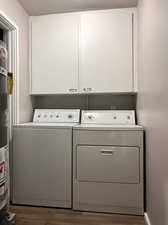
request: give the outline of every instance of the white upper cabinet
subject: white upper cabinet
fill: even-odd
[[[79,25],[79,14],[66,13],[68,14],[59,14],[35,17],[31,17],[30,27],[31,27],[31,68],[31,94],[56,94],[73,93],[78,92],[78,39],[79,33],[78,29]]]
[[[79,83],[81,92],[94,92],[98,93],[107,92],[130,92],[134,91],[134,82],[133,47],[133,11],[128,9],[113,10],[108,10],[92,12],[83,13],[81,17],[80,36],[80,66]]]
[[[124,92],[131,92],[135,91],[135,80],[136,75],[135,60],[136,47],[135,36],[136,32],[135,21],[135,9],[115,9],[111,10],[104,10],[75,13],[69,13],[32,17],[30,23],[31,33],[30,37],[31,43],[30,69],[31,73],[31,94],[55,94],[88,93],[101,93]]]

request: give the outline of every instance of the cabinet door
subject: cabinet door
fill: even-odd
[[[81,18],[81,28],[80,59],[80,90],[83,92],[128,92],[133,91],[133,16],[132,11],[123,9],[125,10],[111,10],[96,12],[92,12],[84,13]]]
[[[31,47],[32,45],[31,54],[31,71],[32,75],[31,84],[31,90],[32,94],[49,94],[70,93],[77,92],[78,86],[78,20],[79,22],[78,14],[67,13],[67,14],[48,15],[46,16],[32,17],[31,24]]]

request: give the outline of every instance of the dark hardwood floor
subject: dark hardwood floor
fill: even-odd
[[[75,212],[71,210],[58,209],[52,208],[35,207],[23,206],[10,206],[10,211],[16,213],[16,224],[19,225],[145,225],[144,218],[145,217],[137,216],[130,216],[122,215],[97,213],[79,212]]]

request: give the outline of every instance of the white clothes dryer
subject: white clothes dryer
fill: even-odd
[[[120,111],[114,110],[96,111],[89,110],[87,111],[82,111],[82,120],[81,124],[74,127],[73,132],[73,210],[79,210],[116,213],[143,215],[144,211],[144,162],[143,157],[144,153],[143,146],[143,128],[135,124],[135,111]]]

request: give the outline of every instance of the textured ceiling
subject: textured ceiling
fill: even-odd
[[[76,11],[89,10],[103,9],[114,8],[124,8],[135,7],[137,4],[138,0],[19,0],[19,1],[29,15],[38,15],[55,13],[66,12]]]

